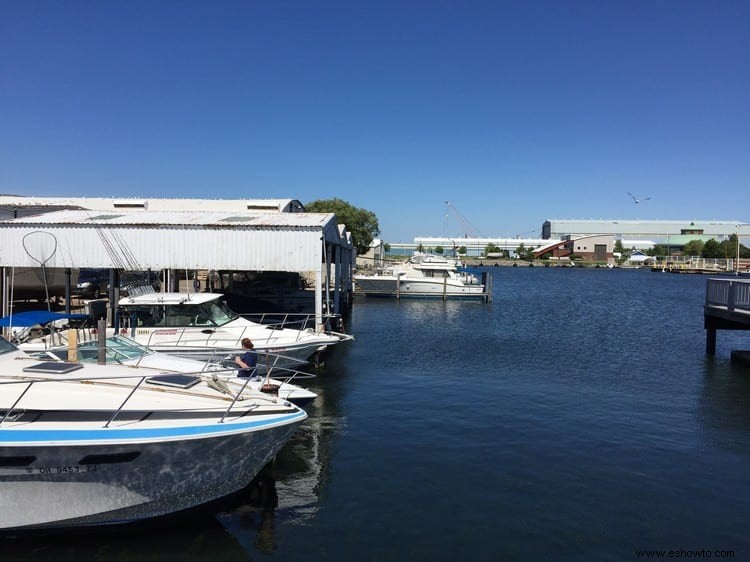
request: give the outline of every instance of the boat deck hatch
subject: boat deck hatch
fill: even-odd
[[[201,378],[196,376],[173,374],[165,375],[160,375],[149,377],[146,382],[151,384],[185,389],[194,386],[200,382]]]
[[[24,372],[29,372],[51,374],[66,374],[80,369],[84,366],[79,363],[52,361],[48,361],[22,368]]]

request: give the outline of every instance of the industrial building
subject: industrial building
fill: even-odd
[[[623,248],[630,250],[649,250],[659,243],[679,249],[692,240],[706,241],[713,239],[720,242],[728,239],[735,234],[741,238],[750,236],[750,224],[739,221],[693,220],[678,221],[638,220],[584,220],[550,219],[543,222],[541,238],[509,238],[495,237],[473,238],[439,237],[415,237],[412,243],[389,244],[391,255],[411,255],[415,250],[432,251],[440,247],[446,252],[451,252],[455,249],[464,249],[467,257],[485,256],[489,244],[513,257],[519,247],[536,250],[557,244],[560,251],[567,247],[570,253],[597,256],[611,258],[613,242],[598,242],[599,249],[595,251],[587,247],[574,248],[572,240],[597,236],[610,237],[614,242],[619,241]],[[602,244],[608,245],[603,254]]]
[[[719,242],[729,239],[731,235],[750,236],[750,224],[746,224],[741,221],[672,220],[668,221],[650,220],[585,220],[551,219],[544,222],[542,228],[542,237],[546,240],[562,240],[568,237],[578,237],[594,235],[613,235],[626,248],[630,248],[636,243],[663,244],[680,247],[693,240],[707,241],[713,239]]]
[[[522,245],[526,248],[535,248],[548,243],[549,240],[534,238],[466,238],[444,237],[417,237],[412,244],[390,244],[390,254],[395,255],[410,255],[421,248],[425,252],[433,251],[440,246],[446,253],[451,253],[455,250],[465,249],[465,256],[474,257],[484,256],[488,245],[492,244],[500,251],[514,255],[517,249]]]

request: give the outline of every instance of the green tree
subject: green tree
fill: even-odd
[[[458,249],[458,253],[461,255],[466,255],[467,251],[467,247],[465,246],[460,246]]]
[[[444,247],[439,245],[435,247],[434,253],[441,255],[444,253]]]
[[[485,250],[485,255],[487,255],[491,253],[498,253],[500,252],[500,248],[495,245],[496,244],[490,242],[486,245]]]
[[[535,248],[531,246],[528,247],[524,247],[523,249],[523,253],[518,255],[523,259],[529,261],[533,261],[535,258]],[[519,247],[519,251],[521,249],[520,245]]]
[[[736,259],[739,245],[739,254],[740,258],[746,258],[750,257],[750,250],[740,243],[739,237],[735,234],[731,234],[729,239],[722,242],[724,253],[724,257]]]
[[[339,198],[323,200],[316,200],[305,205],[306,211],[321,213],[334,213],[339,223],[343,223],[351,234],[354,245],[358,254],[363,254],[367,252],[372,241],[379,233],[379,227],[378,220],[375,214],[365,209],[358,208]]]
[[[621,240],[617,238],[614,245],[613,252],[622,254],[626,253]]]
[[[666,245],[662,244],[657,244],[652,248],[644,252],[648,255],[656,257],[663,257],[668,255],[668,250]]]
[[[701,240],[690,240],[683,248],[683,255],[688,256],[701,256],[704,246],[704,242]]]
[[[721,245],[714,239],[710,239],[705,243],[701,252],[701,256],[705,258],[725,258],[725,252]]]

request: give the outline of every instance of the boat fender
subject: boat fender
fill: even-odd
[[[201,287],[201,283],[199,279],[197,279],[197,278],[193,280],[193,287],[195,291],[199,291]]]

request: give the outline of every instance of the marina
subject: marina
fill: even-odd
[[[239,503],[190,523],[90,537],[85,541],[55,538],[30,542],[5,537],[1,546],[7,560],[91,559],[104,550],[112,557],[192,560],[339,559],[402,560],[407,557],[437,560],[635,560],[637,549],[721,550],[743,560],[750,551],[746,528],[750,435],[747,431],[750,389],[747,370],[729,360],[732,351],[749,347],[746,332],[729,330],[718,339],[715,355],[705,354],[703,316],[707,280],[701,276],[665,275],[639,270],[534,267],[493,270],[497,282],[492,306],[470,301],[364,299],[353,308],[349,322],[356,341],[336,348],[308,388],[319,396],[306,408],[308,417],[269,467],[261,483],[245,491]]]
[[[686,544],[696,536],[728,552],[749,548],[741,531],[743,506],[719,529],[700,517],[686,518],[684,487],[694,492],[690,507],[716,500],[692,466],[727,475],[719,500],[724,506],[742,484],[750,445],[732,453],[706,443],[703,418],[719,416],[701,395],[717,378],[744,400],[743,363],[748,306],[746,282],[739,278],[660,274],[647,267],[616,267],[609,258],[612,242],[590,237],[576,242],[591,251],[586,267],[566,259],[502,260],[507,267],[467,265],[456,257],[417,252],[408,260],[356,268],[350,237],[331,215],[289,217],[197,212],[179,215],[141,210],[137,215],[64,211],[0,222],[9,256],[3,274],[6,309],[11,302],[14,270],[43,260],[63,291],[64,310],[8,311],[1,321],[22,352],[8,344],[17,371],[23,361],[54,371],[48,378],[6,370],[0,436],[62,418],[58,430],[79,437],[79,422],[93,435],[114,435],[113,448],[68,458],[81,448],[77,442],[62,443],[59,451],[24,454],[11,447],[0,448],[0,458],[18,510],[29,497],[45,509],[3,519],[5,552],[21,551],[29,530],[117,524],[127,538],[126,544],[104,532],[93,544],[120,552],[155,549],[148,530],[184,521],[228,560],[262,554],[280,558],[400,560],[410,556],[434,559],[632,559],[648,535]],[[204,443],[181,443],[176,449],[203,460],[178,488],[166,481],[155,488],[127,477],[128,463],[139,462],[139,472],[183,470],[169,459],[171,445],[152,438],[134,457],[110,426],[169,434],[188,419],[191,433],[203,431],[193,415],[209,427]],[[239,436],[230,443],[208,437],[225,433],[236,407],[243,433],[268,403],[294,423],[268,440]],[[118,469],[81,482],[75,480],[89,457],[113,460]],[[250,255],[227,246],[230,237],[243,244],[268,244],[276,250]],[[666,498],[657,519],[678,521],[666,526],[644,517],[655,495]],[[235,311],[233,307],[269,306],[275,293],[293,309]],[[252,368],[236,361],[248,338],[253,343]],[[46,487],[38,498],[23,487],[39,473]],[[147,399],[156,392],[176,393],[187,405]],[[127,394],[117,406],[106,394],[119,385]],[[129,376],[130,383],[106,382],[109,371]],[[228,405],[223,412],[199,402],[211,398]],[[95,241],[79,237],[80,221],[96,236]],[[168,540],[164,558],[185,552]],[[66,468],[54,478],[46,471],[53,461]],[[238,462],[244,468],[230,478],[222,475]],[[87,557],[86,547],[75,546],[70,556]],[[96,489],[116,490],[114,504]],[[80,398],[70,387],[84,384],[88,394]],[[59,550],[59,537],[39,546]],[[75,502],[82,484],[94,490]],[[110,266],[104,275],[85,270]],[[705,346],[694,346],[705,328]],[[87,274],[74,283],[72,270]],[[557,249],[572,252],[574,241]],[[653,342],[668,342],[668,353]],[[695,408],[709,408],[696,419]]]
[[[0,188],[0,562],[101,561],[359,562],[654,561],[675,558],[750,559],[750,223],[747,216],[747,45],[750,11],[744,2],[502,2],[42,2],[3,5]]]

